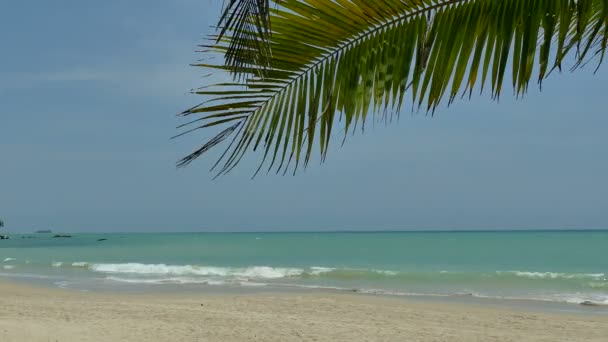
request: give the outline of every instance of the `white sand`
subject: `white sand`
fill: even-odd
[[[41,288],[0,281],[0,342],[136,341],[173,341],[379,341],[548,341],[608,341],[608,317],[587,315],[565,315],[490,308],[452,303],[430,303],[372,296],[330,294],[222,295],[169,294],[145,295],[87,293],[65,290]]]

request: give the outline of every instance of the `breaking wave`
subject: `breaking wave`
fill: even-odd
[[[574,273],[527,271],[461,272],[453,270],[419,271],[404,271],[313,266],[307,267],[277,267],[269,266],[225,267],[221,266],[131,263],[56,262],[51,263],[54,268],[80,270],[96,274],[95,278],[114,283],[153,285],[188,285],[263,287],[277,287],[332,290],[375,295],[408,296],[468,296],[480,298],[488,298],[516,300],[534,300],[592,305],[608,305],[608,273]],[[518,290],[510,294],[492,291],[493,286],[512,286]],[[437,287],[437,291],[432,290],[433,286]],[[425,285],[434,284],[430,287]]]
[[[111,274],[150,275],[183,276],[228,277],[234,278],[271,279],[292,278],[296,277],[309,278],[326,276],[350,279],[372,277],[391,277],[399,275],[399,272],[384,270],[374,270],[322,267],[318,266],[313,266],[306,268],[261,266],[240,267],[226,267],[191,265],[148,264],[138,263],[99,263],[77,262],[70,263],[60,262],[53,262],[52,267],[65,267],[84,268],[93,272]]]
[[[518,277],[528,278],[533,279],[582,279],[597,280],[601,280],[605,279],[606,275],[605,273],[567,273],[545,272],[539,272],[517,271],[498,271],[497,274],[502,275],[500,274],[514,275]]]

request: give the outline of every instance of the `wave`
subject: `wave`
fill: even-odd
[[[178,285],[187,284],[192,284],[213,285],[218,286],[225,285],[227,282],[214,280],[186,277],[155,278],[149,279],[126,278],[109,276],[105,278],[107,280],[117,282],[135,284],[180,284]]]
[[[529,301],[554,302],[592,306],[608,306],[608,295],[602,294],[567,293],[545,294],[533,294],[514,296],[507,296],[470,292],[435,293],[429,292],[415,292],[373,288],[358,288],[323,285],[314,285],[291,283],[268,283],[249,281],[234,282],[230,281],[220,281],[190,277],[146,278],[128,278],[109,276],[104,279],[111,281],[132,284],[167,285],[186,285],[184,284],[219,286],[263,287],[274,288],[288,288],[327,291],[335,291],[368,295],[407,297],[439,297],[450,298],[467,297],[483,299]]]
[[[335,268],[321,267],[315,267],[317,266],[309,268],[311,269],[310,274],[313,275],[320,275],[324,273],[328,273],[336,270]]]
[[[587,286],[597,288],[604,287],[608,277],[607,273],[576,273],[525,271],[514,270],[510,271],[481,272],[433,271],[422,271],[412,272],[376,269],[341,268],[331,267],[313,266],[305,268],[289,267],[258,266],[242,267],[230,267],[191,265],[154,264],[134,263],[100,263],[78,262],[67,263],[58,261],[52,263],[52,267],[66,267],[83,268],[93,272],[111,274],[186,276],[219,277],[247,279],[318,278],[341,280],[374,279],[385,279],[399,281],[435,281],[439,278],[447,281],[451,279],[459,281],[475,281],[475,279],[502,278],[557,281],[570,280],[576,280],[587,281]]]
[[[3,268],[8,270],[15,269],[16,266],[12,265],[3,265]]]
[[[461,293],[457,292],[453,293],[431,293],[409,292],[381,289],[357,289],[333,287],[315,286],[296,286],[300,287],[338,290],[371,295],[396,296],[419,297],[470,297],[482,299],[507,300],[528,301],[554,302],[592,306],[608,306],[608,295],[596,294],[568,293],[563,293],[550,295],[534,294],[515,296],[506,296],[475,293]]]
[[[4,262],[17,261],[15,260],[17,259],[13,258],[7,257],[9,258],[6,258],[2,261]]]
[[[119,274],[163,275],[174,275],[185,276],[189,275],[200,276],[233,277],[251,278],[272,279],[285,278],[302,275],[304,270],[296,268],[283,268],[264,266],[258,266],[243,268],[234,268],[205,266],[183,265],[149,264],[129,263],[123,264],[87,264],[89,270],[100,273]]]
[[[198,265],[127,263],[100,263],[79,261],[75,262],[55,261],[50,266],[59,269],[55,273],[67,269],[82,270],[75,273],[69,271],[67,275],[80,277],[87,272],[94,279],[115,283],[161,285],[194,285],[260,287],[280,287],[344,291],[372,295],[411,296],[469,296],[483,298],[529,300],[533,300],[591,305],[608,305],[608,273],[583,273],[547,272],[520,270],[473,272],[439,269],[435,270],[401,271],[392,270],[321,266],[295,267],[257,266],[241,267],[229,267]],[[9,271],[11,265],[4,265],[3,269]],[[28,266],[18,265],[20,269],[27,270]]]
[[[300,277],[304,278],[328,276],[332,277],[349,279],[370,277],[377,276],[397,276],[399,272],[387,270],[374,270],[324,267],[318,266],[314,266],[307,268],[259,266],[240,267],[226,267],[191,265],[147,264],[139,263],[99,263],[77,262],[70,263],[60,262],[53,262],[52,267],[72,267],[85,268],[93,272],[111,274],[167,275],[180,276],[200,276],[263,279],[275,279]]]
[[[70,265],[73,267],[80,267],[87,268],[89,265],[89,263],[85,262],[75,262]]]
[[[568,273],[546,272],[540,272],[518,271],[497,271],[496,273],[500,275],[506,274],[509,275],[514,275],[518,277],[528,278],[533,279],[580,279],[601,280],[605,280],[606,274],[604,273]]]
[[[239,268],[191,265],[144,264],[140,263],[100,263],[78,262],[69,263],[61,262],[53,262],[52,267],[68,267],[85,268],[93,272],[111,274],[150,275],[185,276],[229,277],[272,279],[286,278],[300,276],[308,272],[312,275],[318,275],[323,273],[332,271],[334,269],[321,267],[311,267],[309,271],[298,268],[290,268],[263,266],[256,266]]]
[[[608,305],[608,280],[605,273],[577,273],[522,271],[462,272],[441,270],[412,272],[372,269],[345,268],[314,266],[304,268],[261,266],[239,267],[129,263],[52,262],[52,267],[84,269],[94,273],[107,275],[103,279],[110,282],[130,284],[165,285],[188,285],[259,287],[280,287],[310,289],[333,290],[373,295],[406,296],[466,296],[510,300],[530,300],[595,305]],[[513,283],[516,289],[512,296],[498,295],[502,290],[494,293],[490,288],[496,285],[500,287]],[[439,284],[436,291],[424,291],[426,284]],[[481,293],[474,293],[471,289],[477,289]],[[586,292],[576,293],[578,289]]]

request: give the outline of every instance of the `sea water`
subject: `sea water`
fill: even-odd
[[[232,290],[241,288],[296,289],[329,289],[363,293],[411,296],[458,296],[570,303],[608,305],[608,231],[505,231],[501,232],[388,232],[262,233],[75,233],[69,238],[54,238],[52,234],[12,235],[10,240],[0,240],[0,277],[15,278],[75,289],[148,289],[152,288],[202,290]]]

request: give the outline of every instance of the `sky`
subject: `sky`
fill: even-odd
[[[205,141],[206,133],[196,133],[171,141],[176,126],[183,123],[175,114],[201,101],[188,90],[207,84],[206,71],[188,66],[204,56],[196,51],[218,19],[222,0],[117,0],[95,1],[66,0],[2,1],[0,16],[0,215],[13,232],[49,229],[74,232],[85,231],[384,230],[501,229],[608,229],[608,117],[606,107],[607,65],[594,75],[594,67],[550,76],[541,93],[534,85],[524,99],[515,100],[507,90],[497,104],[486,95],[439,108],[433,117],[405,110],[398,123],[378,125],[352,137],[340,148],[341,136],[332,146],[326,164],[313,163],[297,176],[261,175],[252,180],[260,155],[255,155],[230,174],[214,181],[209,169],[214,163],[213,155],[198,160],[185,169],[176,169],[175,162]]]

